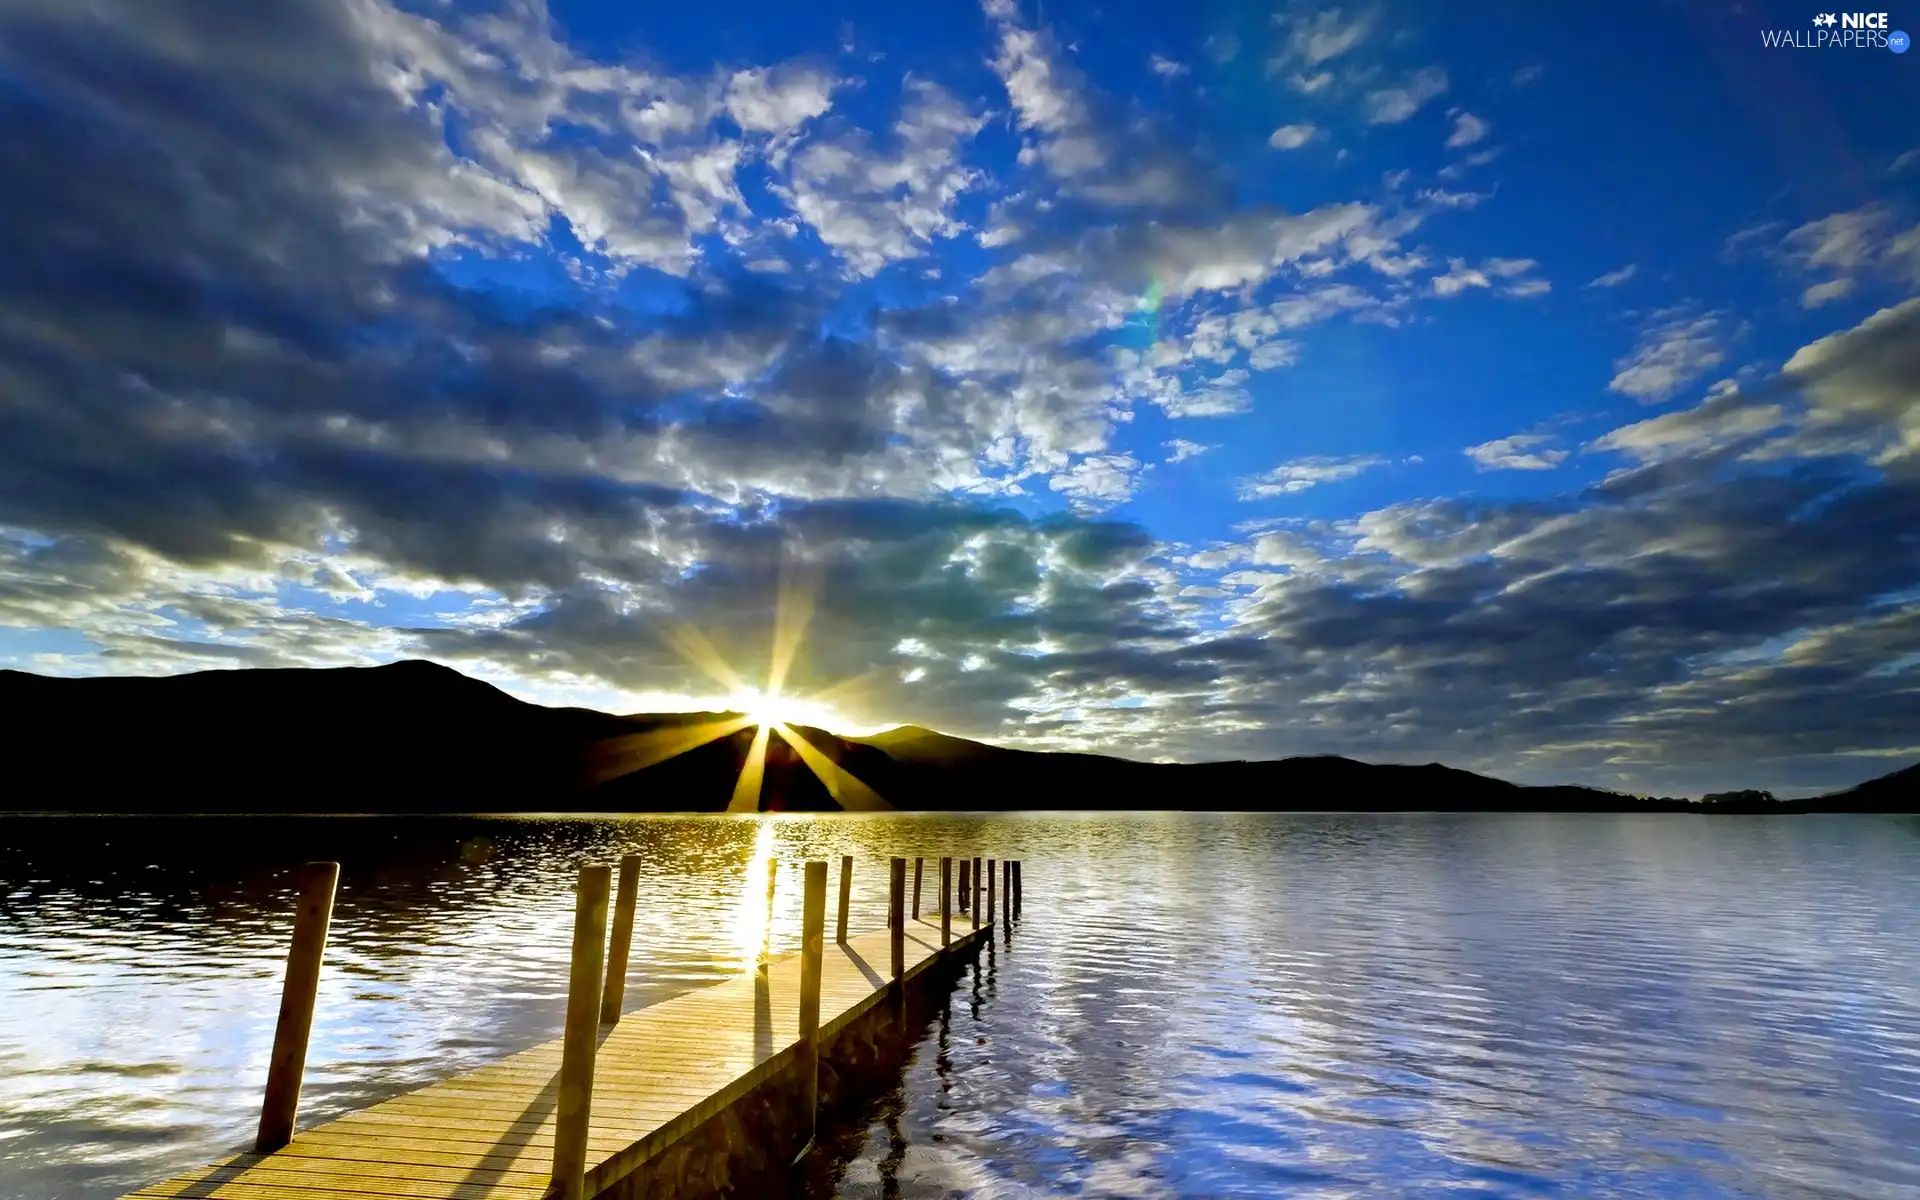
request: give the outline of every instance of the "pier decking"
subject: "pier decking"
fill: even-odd
[[[898,1006],[926,973],[976,950],[994,935],[995,915],[1010,919],[1015,903],[993,904],[993,869],[975,870],[966,910],[937,902],[935,912],[911,916],[906,910],[904,860],[894,860],[887,929],[848,935],[844,883],[836,940],[822,939],[825,863],[809,864],[804,925],[815,941],[738,977],[619,1015],[617,1022],[594,1026],[603,994],[598,961],[581,965],[582,938],[577,935],[572,994],[587,991],[592,1008],[569,1007],[573,1047],[563,1038],[303,1131],[272,1152],[243,1154],[129,1194],[126,1200],[185,1197],[231,1200],[345,1200],[377,1196],[433,1200],[536,1199],[547,1196],[670,1195],[681,1189],[642,1179],[649,1165],[761,1089],[794,1088],[812,1106],[821,1047],[892,1000]],[[578,1071],[562,1068],[586,1035],[598,1042],[585,1067],[590,1117],[569,1121],[560,1109],[581,1110]],[[597,932],[589,915],[580,921],[597,941],[605,938],[606,888],[600,884]],[[613,963],[627,958],[616,919]],[[1017,876],[1007,863],[1007,900],[1017,898]],[[818,955],[818,975],[809,979],[808,949]],[[633,903],[623,877],[621,908]],[[295,977],[299,933],[288,977]],[[289,1101],[284,1128],[293,1126]]]

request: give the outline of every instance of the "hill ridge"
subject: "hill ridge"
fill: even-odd
[[[609,713],[536,704],[431,659],[408,659],[365,667],[220,669],[165,676],[54,677],[0,668],[0,751],[8,751],[13,810],[155,811],[177,804],[268,812],[291,805],[402,811],[720,811],[726,808],[755,731],[738,713]],[[938,810],[1075,809],[1545,811],[1702,811],[1702,806],[1680,799],[1638,797],[1593,787],[1521,785],[1438,763],[1375,763],[1326,753],[1271,760],[1152,763],[1103,754],[1011,749],[908,723],[859,738],[801,726],[798,732],[825,756],[899,808]],[[1766,805],[1758,811],[1915,811],[1920,805],[1920,763],[1824,797]],[[763,808],[799,811],[838,807],[827,790],[780,736],[768,740]],[[687,729],[722,722],[740,725],[723,737],[686,749]]]

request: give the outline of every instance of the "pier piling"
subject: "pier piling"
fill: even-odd
[[[902,857],[893,857],[890,861],[890,877],[888,923],[890,950],[890,978],[897,984],[905,978],[905,898],[906,860]]]
[[[584,1200],[591,1108],[612,869],[604,864],[580,867],[576,891],[576,909],[563,1046],[556,1096],[552,1188],[559,1200]]]
[[[621,1015],[635,913],[639,872],[641,860],[638,855],[628,855],[621,858],[613,915],[612,930],[604,972],[605,977],[599,1018],[601,1025],[618,1022]]]
[[[801,1151],[801,1156],[811,1149],[817,1129],[820,1008],[822,971],[824,952],[824,914],[827,868],[825,861],[808,861],[805,867],[802,928],[802,956],[798,1014],[801,1089],[808,1122],[807,1140]],[[843,859],[843,873],[850,869],[850,859]]]
[[[943,856],[940,860],[940,906],[941,946],[943,952],[951,945],[951,915],[952,872],[953,858]]]
[[[851,892],[852,856],[848,855],[841,857],[838,898],[838,909],[836,927],[836,944],[842,944],[847,941]]]
[[[913,864],[912,902],[911,914],[913,919],[918,920],[921,912],[921,899],[924,859],[920,857],[914,857]]]
[[[294,1128],[317,995],[319,978],[339,874],[339,864],[334,862],[308,863],[297,872],[299,899],[283,982],[283,988],[255,1148],[257,1153],[268,1153],[289,1144]]]

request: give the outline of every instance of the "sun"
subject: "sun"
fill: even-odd
[[[768,727],[801,725],[829,729],[838,729],[846,724],[839,716],[824,706],[796,696],[784,695],[774,690],[749,688],[735,692],[727,701],[730,708],[746,715],[758,727]]]
[[[880,673],[879,668],[851,677],[802,698],[783,690],[813,609],[817,580],[806,580],[796,557],[783,558],[779,588],[775,595],[771,656],[764,686],[754,687],[725,660],[705,634],[688,622],[669,617],[657,627],[666,645],[726,691],[725,714],[704,710],[709,719],[608,739],[598,751],[593,768],[598,780],[617,778],[750,728],[754,731],[726,811],[735,814],[759,812],[769,747],[776,736],[824,785],[830,798],[846,811],[885,811],[892,806],[839,761],[812,744],[804,730],[813,729],[855,739],[881,730],[851,723],[831,705],[847,697],[858,699],[862,688]]]

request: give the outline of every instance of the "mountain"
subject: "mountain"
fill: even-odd
[[[1838,811],[1920,812],[1920,762],[1903,769],[1821,798],[1827,808]]]
[[[456,812],[545,811],[724,811],[754,739],[755,729],[735,713],[620,714],[532,705],[441,665],[412,661],[366,668],[211,671],[167,677],[54,678],[0,670],[0,745],[9,778],[2,807],[20,811],[307,811]],[[1102,755],[1009,750],[908,725],[854,739],[804,727],[798,732],[824,757],[896,808],[922,810],[1032,809],[1649,811],[1697,809],[1687,801],[1642,798],[1582,787],[1525,787],[1439,765],[1375,765],[1332,756],[1193,764],[1145,763]],[[774,735],[766,749],[762,808],[814,812],[840,807],[831,790],[784,740]],[[1918,766],[1839,794],[1789,805],[1792,810],[1913,811]]]

